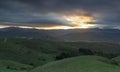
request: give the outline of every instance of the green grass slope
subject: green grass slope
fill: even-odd
[[[29,69],[34,68],[32,66],[24,64],[19,63],[14,61],[6,60],[0,60],[0,72],[27,72]]]
[[[23,41],[26,41],[27,44],[28,40],[26,39],[18,39],[20,40],[16,39],[8,39],[5,43],[4,40],[1,39],[0,42],[0,60],[5,59],[3,60],[8,60],[15,61],[20,63],[27,64],[33,66],[37,66],[45,64],[47,62],[51,61],[52,60],[53,62],[51,55],[45,53],[35,50],[35,47],[34,48],[34,49],[32,49],[23,45],[22,40]],[[17,44],[17,42],[21,42],[22,44]],[[36,46],[34,44],[30,43],[32,44],[28,44],[31,45]]]
[[[9,60],[15,62],[17,62],[23,64],[29,65],[34,67],[41,66],[48,63],[59,59],[60,58],[58,57],[62,57],[62,59],[70,57],[74,57],[77,56],[82,55],[84,54],[80,53],[79,49],[89,49],[93,51],[95,51],[99,53],[99,52],[103,54],[106,53],[110,53],[110,56],[112,55],[111,53],[116,53],[120,55],[120,45],[118,44],[105,43],[87,42],[63,42],[49,41],[37,39],[33,39],[19,38],[3,38],[1,39],[0,40],[0,60]],[[56,59],[57,57],[58,59]]]
[[[118,66],[103,62],[100,60],[105,60],[107,59],[97,56],[82,56],[78,57],[70,58],[54,62],[47,64],[41,67],[39,67],[35,69],[34,69],[31,71],[29,72],[120,72],[120,67]]]

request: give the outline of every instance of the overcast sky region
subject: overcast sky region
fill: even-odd
[[[0,0],[0,25],[13,26],[24,26],[35,27],[40,26],[38,27],[51,26],[72,26],[64,17],[64,16],[77,15],[81,15],[93,17],[95,20],[95,22],[90,23],[97,26],[94,27],[114,28],[116,28],[120,29],[120,0]]]

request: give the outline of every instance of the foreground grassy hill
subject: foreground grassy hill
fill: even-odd
[[[70,58],[59,61],[49,63],[45,65],[44,65],[41,67],[36,68],[29,72],[118,72],[120,71],[120,67],[118,66],[103,62],[104,60],[108,60],[107,59],[102,57],[96,56],[80,56],[78,57]]]
[[[54,61],[56,60],[56,56],[60,56],[61,54],[65,55],[63,54],[69,54],[69,57],[73,56],[72,57],[80,55],[79,49],[90,49],[92,51],[100,53],[99,52],[110,54],[112,53],[113,54],[120,54],[120,46],[119,44],[105,43],[88,42],[62,42],[48,41],[37,39],[32,39],[16,38],[3,38],[5,39],[0,39],[0,59],[10,60],[18,62],[25,64],[27,64],[35,67],[41,65],[45,64],[49,62]]]
[[[107,43],[101,42],[102,43],[94,42],[63,42],[51,41],[36,39],[17,38],[16,38],[4,38],[0,39],[0,65],[6,65],[0,67],[1,68],[0,70],[3,70],[3,72],[7,72],[22,71],[29,71],[39,66],[39,67],[43,66],[42,67],[44,70],[43,65],[44,65],[48,63],[67,58],[73,57],[86,55],[90,55],[103,56],[110,59],[110,60],[115,58],[116,59],[118,60],[118,58],[116,58],[116,56],[120,56],[120,45],[118,44]],[[96,61],[101,63],[101,61],[96,60],[100,58],[96,57],[90,57],[84,58],[83,56],[83,60],[86,59],[84,60],[92,59],[92,58]],[[107,64],[102,62],[104,66],[104,64]],[[6,69],[6,68],[10,68],[11,69]],[[82,60],[82,58],[79,59]],[[5,64],[4,62],[5,60]],[[116,61],[118,62],[120,61]],[[11,66],[12,64],[12,68]],[[114,66],[113,64],[112,66]],[[7,71],[8,70],[10,71]]]

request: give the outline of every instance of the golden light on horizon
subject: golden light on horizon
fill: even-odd
[[[11,26],[0,25],[0,28],[6,28]]]
[[[84,29],[92,27],[94,27],[94,25],[90,25],[88,24],[87,26],[83,25],[83,27],[81,24],[81,27],[77,27],[65,26],[57,26],[45,27],[36,27],[24,26],[0,26],[0,28],[4,28],[13,27],[24,28],[28,29],[32,29],[45,30],[62,30],[75,29]]]
[[[23,26],[19,26],[19,28],[27,28],[32,29],[45,30],[62,30],[75,29],[82,29],[91,28],[95,26],[93,25],[90,24],[86,25],[81,25],[80,27],[76,27],[66,26],[57,26],[45,27],[33,27]]]

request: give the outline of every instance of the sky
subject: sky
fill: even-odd
[[[0,0],[0,28],[4,27],[15,26],[15,27],[28,28],[46,29],[66,29],[83,28],[115,28],[120,29],[120,0]]]

